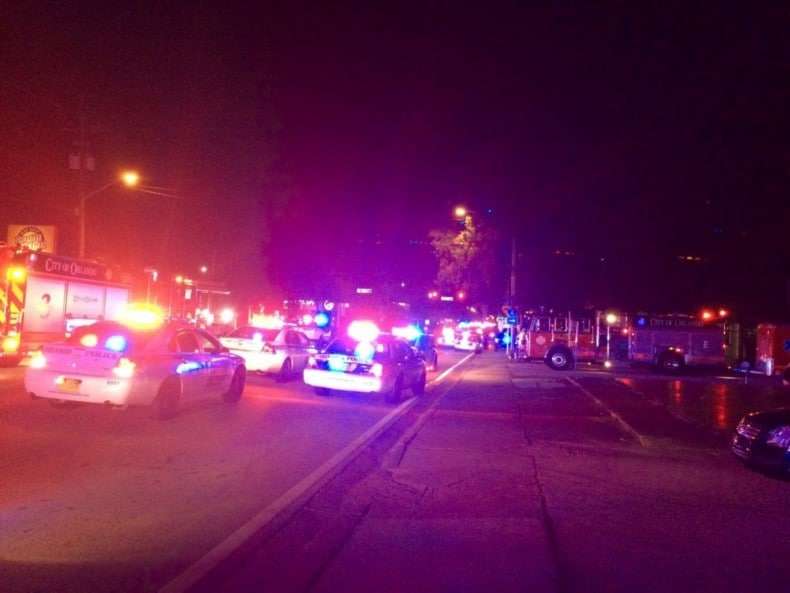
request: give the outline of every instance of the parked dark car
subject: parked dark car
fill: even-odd
[[[738,425],[731,446],[733,453],[750,464],[768,469],[774,469],[790,474],[790,407],[775,410],[750,413],[743,418]]]

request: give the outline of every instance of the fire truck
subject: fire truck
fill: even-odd
[[[544,360],[549,367],[556,370],[570,370],[579,362],[600,362],[609,367],[613,359],[649,364],[666,371],[679,372],[690,366],[726,366],[724,323],[708,323],[691,315],[642,315],[630,316],[598,311],[579,315],[569,314],[531,314],[525,321],[519,344],[522,358]]]
[[[638,315],[633,318],[629,334],[629,361],[652,364],[664,371],[679,372],[687,367],[696,366],[727,367],[727,345],[725,339],[726,325],[723,321],[707,322],[704,318],[688,315]]]
[[[577,362],[591,362],[599,359],[600,339],[600,324],[598,320],[599,314],[575,315],[571,313],[557,314],[550,312],[546,313],[528,314],[519,337],[519,348],[523,359],[535,359],[544,360],[549,367],[556,370],[567,370],[573,368]]]
[[[115,280],[113,271],[105,266],[95,262],[73,259],[46,253],[25,250],[17,251],[6,251],[0,275],[0,359],[10,362],[18,362],[30,352],[39,349],[44,343],[61,340],[77,327],[101,320],[115,320],[129,300],[130,286]]]

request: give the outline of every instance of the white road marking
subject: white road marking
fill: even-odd
[[[253,536],[263,531],[272,532],[291,518],[313,494],[336,475],[366,446],[399,419],[415,405],[420,398],[413,397],[398,406],[373,426],[296,484],[177,576],[160,589],[159,593],[184,593],[199,582]],[[431,385],[437,384],[448,376],[458,367],[475,354],[471,353],[432,380]]]
[[[635,438],[643,448],[648,448],[648,439],[637,431],[617,413],[607,406],[598,398],[572,378],[566,376],[566,380],[571,384],[576,387],[603,409],[617,422],[621,429]]]

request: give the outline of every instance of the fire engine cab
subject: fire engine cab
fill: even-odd
[[[40,348],[44,343],[61,340],[77,327],[101,320],[117,320],[129,299],[129,286],[113,280],[113,271],[96,262],[73,259],[35,251],[21,250],[9,253],[0,272],[0,359],[10,362],[18,362],[29,353]]]

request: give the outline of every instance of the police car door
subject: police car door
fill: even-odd
[[[200,344],[204,369],[206,391],[207,395],[213,395],[225,393],[229,389],[233,368],[232,360],[225,352],[219,341],[205,331],[198,331],[197,336]]]
[[[175,335],[170,344],[169,349],[175,353],[175,372],[180,376],[182,387],[182,396],[186,399],[192,399],[197,397],[205,391],[206,379],[203,356],[198,339],[194,332],[190,330],[182,330]]]
[[[285,338],[288,355],[291,358],[293,371],[299,372],[305,368],[309,354],[308,352],[309,344],[309,340],[301,332],[290,330],[286,332]]]

